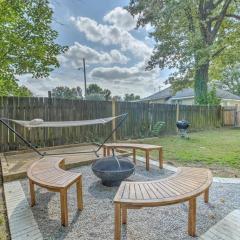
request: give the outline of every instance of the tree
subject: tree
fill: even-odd
[[[14,96],[29,97],[33,96],[32,92],[26,87],[24,86],[20,86],[14,81],[0,79],[0,96]]]
[[[116,100],[114,101],[122,101],[122,97],[117,95],[116,95],[112,97]]]
[[[125,94],[124,99],[124,101],[133,101],[141,99],[140,98],[140,96],[139,95],[135,95],[132,93],[130,94]]]
[[[153,53],[148,64],[147,69],[151,69],[157,66],[161,68],[178,69],[169,77],[169,82],[175,86],[183,88],[187,85],[194,85],[195,94],[197,103],[203,104],[207,104],[207,84],[209,80],[209,69],[214,68],[214,64],[220,59],[224,59],[226,63],[231,59],[232,64],[237,58],[236,52],[239,52],[240,42],[240,29],[239,22],[240,18],[239,11],[239,0],[187,0],[183,1],[175,0],[131,0],[128,9],[131,14],[138,17],[137,26],[139,27],[148,24],[152,25],[154,29],[150,35],[155,39],[156,43]],[[226,66],[223,63],[222,67]]]
[[[0,81],[7,83],[3,88],[5,92],[11,94],[16,86],[17,82],[17,75],[30,73],[34,78],[47,77],[52,70],[56,67],[60,67],[57,58],[58,55],[64,52],[67,48],[59,45],[54,42],[58,35],[56,31],[51,28],[52,18],[53,12],[49,6],[49,0],[31,0],[27,1],[23,0],[1,0],[0,5]]]
[[[88,95],[84,98],[87,100],[98,101],[104,101],[105,99],[104,95],[102,94],[95,93],[93,94]]]
[[[65,86],[66,87],[61,86],[63,87],[57,87],[52,90],[52,96],[55,98],[71,99],[75,100],[73,99],[83,99],[82,93],[82,89],[79,87],[74,88],[70,88]]]
[[[212,85],[210,90],[208,92],[208,96],[207,94],[208,100],[208,104],[211,105],[220,105],[221,101],[221,99],[217,97],[217,90],[215,85]]]
[[[233,66],[230,66],[225,69],[225,71],[223,71],[222,75],[220,78],[220,83],[223,89],[227,90],[228,91],[232,92],[232,93],[240,96],[240,63]]]
[[[100,96],[101,95],[103,96],[103,101],[104,100],[108,101],[111,100],[111,91],[108,89],[103,89],[99,86],[96,84],[91,84],[87,87],[86,92],[87,94],[86,99],[88,95],[88,98],[90,101],[89,96],[92,95],[96,97],[91,97],[90,96],[91,100],[95,100],[95,99],[97,100],[102,99]]]

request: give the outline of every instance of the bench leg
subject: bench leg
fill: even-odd
[[[103,147],[103,156],[106,157],[106,147]]]
[[[162,169],[163,167],[163,150],[161,147],[159,150],[159,168]]]
[[[209,187],[204,193],[204,202],[207,203],[209,202]]]
[[[107,156],[110,156],[110,148],[107,148]]]
[[[116,240],[120,240],[121,238],[121,205],[119,203],[115,203],[115,224],[114,239]]]
[[[82,185],[82,177],[80,177],[78,181],[77,179],[76,185],[77,195],[77,202],[78,208],[79,210],[83,210],[83,200]]]
[[[196,232],[196,197],[189,200],[189,206],[188,223],[188,234],[193,237],[195,236]]]
[[[36,202],[35,197],[35,191],[34,186],[35,186],[33,181],[29,179],[30,194],[31,200],[31,207],[33,207],[34,206]]]
[[[61,223],[63,226],[67,226],[68,224],[68,214],[67,199],[67,189],[64,188],[60,190],[60,196],[61,212]]]
[[[135,165],[136,163],[136,150],[137,149],[133,148],[133,161]]]
[[[127,209],[128,208],[124,207],[122,209],[122,224],[127,224]]]
[[[146,170],[149,171],[149,152],[150,151],[146,150]]]

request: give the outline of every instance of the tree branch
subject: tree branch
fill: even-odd
[[[215,58],[227,47],[225,46],[221,48],[213,54],[212,53],[212,58]]]
[[[216,22],[212,31],[212,40],[214,39],[220,27],[225,16],[229,6],[232,0],[226,0],[220,13],[217,21]]]
[[[226,17],[235,18],[236,20],[240,20],[240,15],[232,14],[227,14],[225,15]]]
[[[213,8],[215,8],[224,1],[222,0],[218,0],[215,4],[214,2]]]

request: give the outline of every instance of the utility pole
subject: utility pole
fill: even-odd
[[[83,58],[83,64],[84,78],[84,84],[85,98],[86,98],[87,93],[87,89],[86,76],[86,69],[85,62],[85,58]]]

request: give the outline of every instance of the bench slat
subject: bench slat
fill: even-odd
[[[177,173],[167,178],[158,180],[143,182],[122,182],[120,186],[127,186],[122,188],[122,195],[114,199],[115,202],[118,202],[142,204],[144,205],[144,202],[151,204],[152,200],[156,206],[159,201],[160,206],[162,202],[166,201],[170,204],[174,203],[178,201],[180,202],[189,199],[194,196],[197,196],[204,192],[210,186],[212,181],[212,177],[211,173],[208,169],[194,168],[184,168],[179,168]]]

